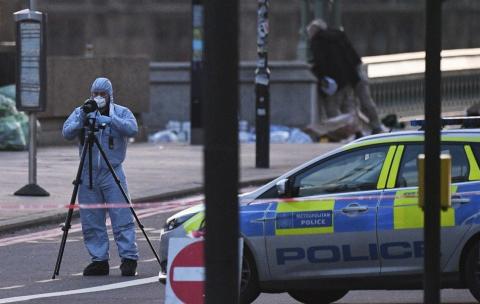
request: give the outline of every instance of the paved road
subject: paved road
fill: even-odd
[[[0,236],[0,303],[16,303],[31,295],[32,302],[38,304],[49,303],[68,304],[101,302],[102,304],[163,303],[164,297],[164,287],[157,280],[159,268],[140,231],[137,232],[141,254],[141,258],[138,269],[139,275],[134,278],[121,277],[118,267],[119,261],[113,239],[111,243],[111,271],[109,277],[82,277],[81,272],[89,260],[83,244],[78,221],[74,221],[68,240],[60,274],[57,280],[51,280],[61,234],[60,228],[53,226],[46,226],[32,230],[25,230],[13,234]],[[177,210],[182,209],[197,198],[191,198],[180,201],[168,202],[147,208],[138,208],[137,212],[153,243],[158,246],[159,233],[165,219]],[[422,303],[422,291],[362,291],[348,293],[339,303]],[[466,290],[445,290],[443,294],[444,303],[476,303]],[[258,304],[288,304],[297,302],[285,294],[263,294],[253,303]]]

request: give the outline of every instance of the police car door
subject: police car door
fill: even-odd
[[[273,206],[271,221],[266,222],[266,243],[269,263],[272,279],[299,279],[334,276],[338,275],[345,276],[364,274],[379,274],[379,262],[376,241],[376,212],[381,192],[378,188],[379,176],[385,175],[384,160],[393,157],[393,150],[387,145],[355,149],[337,154],[289,177],[290,187],[293,191],[292,199],[280,201]]]
[[[378,224],[379,250],[381,261],[381,273],[386,274],[408,274],[419,273],[423,271],[423,257],[424,253],[423,232],[423,211],[418,206],[418,182],[417,159],[418,154],[423,153],[423,143],[399,145],[394,158],[387,184],[387,189],[382,197],[378,212]],[[441,212],[442,239],[441,244],[441,265],[444,267],[469,227],[463,224],[472,208],[471,198],[464,197],[464,193],[479,187],[478,182],[471,182],[474,178],[478,179],[480,175],[471,147],[462,143],[442,144],[442,153],[449,153],[452,158],[452,198],[453,207]]]

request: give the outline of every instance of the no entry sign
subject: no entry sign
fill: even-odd
[[[205,296],[204,291],[205,274],[204,257],[204,238],[199,238],[194,239],[190,238],[171,238],[169,242],[168,256],[167,275],[165,294],[165,304],[178,304],[182,303],[189,304],[203,304]],[[240,284],[243,250],[243,239],[239,238],[239,282]]]
[[[172,238],[169,243],[166,293],[166,304],[175,304],[179,303],[196,304],[204,304],[204,243],[203,239],[177,238]]]

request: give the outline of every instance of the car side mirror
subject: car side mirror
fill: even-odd
[[[282,179],[276,183],[276,187],[278,195],[281,197],[286,196],[288,192],[288,179]]]

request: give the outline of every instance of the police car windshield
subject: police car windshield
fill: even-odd
[[[380,147],[367,148],[349,152],[343,154],[324,161],[300,174],[295,179],[296,194],[301,197],[314,195],[353,191],[368,190],[375,189],[381,169],[387,153],[388,147],[384,146]]]

